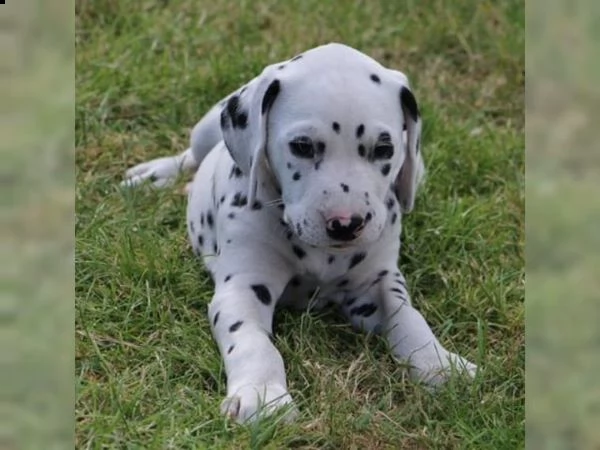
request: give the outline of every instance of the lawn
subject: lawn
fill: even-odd
[[[76,306],[77,448],[327,448],[331,449],[430,448],[516,449],[524,445],[524,24],[522,1],[332,1],[198,1],[187,0],[124,2],[78,2],[76,21],[77,79],[76,130]],[[188,246],[185,228],[185,198],[177,188],[123,190],[117,185],[127,167],[150,158],[172,154],[187,148],[189,128],[220,98],[260,72],[263,66],[329,41],[344,42],[409,75],[424,117],[423,149],[429,174],[412,213],[405,218],[401,264],[415,302],[446,346],[480,365],[481,369],[473,383],[457,378],[434,394],[410,382],[388,354],[383,338],[357,334],[335,313],[278,312],[274,339],[286,362],[290,390],[302,410],[298,422],[288,426],[269,419],[252,426],[238,426],[219,416],[219,405],[225,393],[224,370],[205,315],[214,287]]]

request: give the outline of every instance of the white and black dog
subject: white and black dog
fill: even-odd
[[[476,366],[441,346],[421,314],[411,304],[404,277],[398,269],[402,215],[411,211],[424,170],[420,148],[421,120],[418,106],[404,73],[385,68],[365,54],[341,44],[328,44],[305,52],[287,61],[268,66],[259,76],[220,102],[193,128],[190,148],[180,155],[147,162],[127,171],[125,185],[135,185],[147,179],[160,186],[169,184],[181,170],[198,168],[189,190],[187,217],[189,238],[196,253],[201,255],[215,282],[215,292],[209,307],[210,324],[226,366],[227,396],[222,405],[223,412],[242,423],[286,405],[291,418],[295,411],[287,387],[283,359],[270,338],[275,305],[303,307],[335,302],[356,328],[385,335],[396,358],[409,364],[411,377],[435,386],[447,379],[453,367],[473,377]]]

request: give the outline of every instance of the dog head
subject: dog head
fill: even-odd
[[[222,111],[221,125],[225,143],[236,163],[250,178],[249,205],[256,192],[258,182],[272,175],[281,188],[284,207],[284,219],[303,242],[316,247],[343,247],[369,243],[378,239],[389,220],[387,204],[392,191],[396,196],[402,212],[407,213],[412,210],[418,185],[424,171],[420,148],[421,122],[418,105],[404,74],[385,68],[364,54],[340,44],[328,44],[309,51],[286,62],[267,67],[262,74],[228,99]]]

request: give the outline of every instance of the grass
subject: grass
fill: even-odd
[[[524,264],[523,260],[524,172],[524,13],[521,1],[415,2],[230,1],[196,2],[189,0],[126,2],[107,0],[77,4],[76,203],[76,304],[77,448],[329,448],[333,449],[430,448],[516,449],[524,446]],[[270,419],[253,426],[236,426],[218,415],[225,388],[224,372],[205,314],[213,289],[202,266],[194,258],[185,239],[185,199],[175,189],[123,191],[117,185],[126,167],[150,158],[171,154],[187,147],[189,129],[213,103],[260,71],[262,67],[329,40],[346,43],[409,75],[424,115],[424,149],[429,175],[414,212],[405,219],[403,268],[416,303],[444,344],[481,365],[480,374],[471,385],[457,378],[434,395],[408,381],[380,338],[358,334],[333,313],[313,315],[280,311],[275,326],[276,343],[285,360],[290,388],[301,409],[301,419],[289,426]]]

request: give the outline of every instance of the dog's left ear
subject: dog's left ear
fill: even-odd
[[[280,80],[275,77],[274,66],[269,66],[257,77],[245,86],[230,96],[223,107],[221,115],[221,127],[224,140],[230,154],[243,173],[249,176],[250,182],[248,197],[248,206],[253,203],[256,193],[258,181],[260,177],[259,172],[264,169],[266,159],[265,154],[268,132],[267,128],[269,112],[281,89]]]
[[[409,86],[407,77],[401,72],[390,70],[395,78],[400,81],[400,87],[398,95],[404,121],[400,126],[406,125],[406,130],[402,133],[406,152],[403,164],[394,183],[394,190],[399,201],[402,212],[406,214],[412,211],[418,187],[425,173],[424,164],[421,152],[421,129],[422,123],[418,104],[412,91]]]

